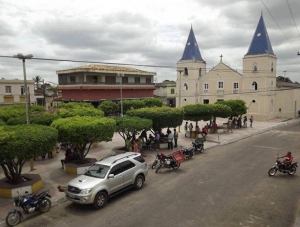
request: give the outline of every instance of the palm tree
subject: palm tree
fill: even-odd
[[[40,83],[44,80],[39,76],[35,76],[34,78],[33,76],[33,80],[36,86],[36,88],[39,88],[40,87]]]

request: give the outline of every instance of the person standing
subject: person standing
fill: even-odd
[[[190,137],[192,137],[193,125],[191,122],[189,126]]]
[[[185,137],[187,137],[188,123],[187,121],[184,127],[185,133]]]
[[[229,132],[230,129],[232,133],[233,132],[232,127],[232,122],[231,118],[229,118],[227,124],[228,124],[228,128],[227,132]]]
[[[244,120],[244,123],[243,127],[246,128],[247,128],[247,116],[245,116],[243,122]]]
[[[174,136],[172,132],[171,131],[168,135],[168,150],[171,149],[173,149],[173,140]]]
[[[178,147],[177,146],[178,134],[178,133],[175,128],[174,131],[174,148]]]
[[[253,120],[253,116],[251,116],[250,119],[250,127],[252,127]]]

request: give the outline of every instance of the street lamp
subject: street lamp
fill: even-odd
[[[120,97],[121,111],[121,117],[123,117],[123,105],[122,98],[123,100],[122,95],[122,77],[124,77],[124,74],[122,73],[117,73],[117,74],[120,78]]]
[[[29,111],[29,103],[28,90],[26,76],[25,63],[25,59],[30,59],[34,56],[31,54],[24,56],[23,54],[19,53],[18,54],[13,56],[15,58],[21,59],[23,63],[23,69],[24,79],[25,93],[26,109],[26,116],[27,124],[30,124]]]

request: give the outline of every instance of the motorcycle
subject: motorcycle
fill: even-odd
[[[51,206],[51,201],[47,198],[51,198],[52,197],[48,194],[49,192],[50,191],[45,191],[37,195],[35,194],[23,195],[21,196],[18,191],[18,197],[14,198],[14,205],[19,208],[17,209],[12,209],[8,214],[6,218],[6,222],[7,226],[14,226],[18,224],[21,220],[22,219],[24,219],[22,214],[21,209],[27,214],[31,213],[35,211],[39,211],[42,213],[44,213],[50,210]]]
[[[290,164],[289,163],[286,167],[284,163],[279,160],[279,157],[277,157],[275,164],[268,172],[269,176],[273,176],[275,175],[277,171],[284,173],[288,173],[290,175],[294,175],[296,171],[298,166],[297,163],[297,162]]]
[[[162,153],[159,154],[157,149],[157,153],[156,158],[152,165],[151,164],[152,169],[156,169],[155,173],[157,173],[160,168],[164,167],[169,169],[172,168],[175,170],[179,168],[180,167],[180,163],[176,162],[173,157],[172,154],[168,155],[165,155]]]
[[[191,158],[195,155],[195,149],[194,145],[193,147],[183,149],[181,145],[181,151],[185,158],[187,160]]]
[[[200,138],[196,139],[193,143],[192,141],[193,148],[194,146],[195,152],[196,154],[203,153],[204,151],[204,142],[207,140],[204,138]]]

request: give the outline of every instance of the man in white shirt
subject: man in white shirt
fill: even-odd
[[[172,132],[171,131],[168,135],[168,150],[171,149],[173,149],[173,140],[174,136]]]

